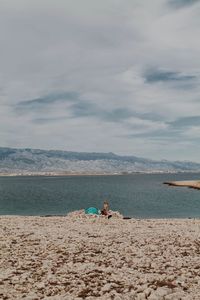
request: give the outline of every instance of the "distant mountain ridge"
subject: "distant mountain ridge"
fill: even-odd
[[[125,156],[117,155],[111,152],[107,153],[98,153],[94,152],[90,153],[86,152],[78,152],[55,150],[45,150],[25,148],[26,149],[20,149],[0,147],[0,174],[37,174],[44,173],[67,174],[117,174],[141,172],[143,173],[166,172],[200,172],[200,163],[184,161],[168,161],[166,160],[158,161],[132,156]]]

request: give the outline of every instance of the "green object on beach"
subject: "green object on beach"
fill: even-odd
[[[99,210],[97,208],[93,207],[88,207],[90,208],[85,209],[85,213],[88,214],[94,214],[99,215]]]

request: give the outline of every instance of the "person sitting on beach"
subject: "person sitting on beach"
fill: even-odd
[[[112,216],[109,209],[109,205],[108,201],[104,201],[102,210],[101,211],[101,215],[107,216],[109,218],[113,217]]]

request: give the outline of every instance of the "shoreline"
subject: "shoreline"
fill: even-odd
[[[182,171],[170,172],[155,171],[149,172],[143,172],[135,171],[137,172],[132,172],[110,173],[61,173],[47,172],[27,173],[0,173],[0,177],[57,177],[82,176],[120,176],[139,175],[163,175],[161,174],[165,175],[170,174],[168,175],[179,174],[200,174],[200,171],[196,172],[194,171],[190,171],[184,172],[186,171],[180,172]],[[164,182],[164,184],[169,184],[179,181],[170,181],[168,182]]]
[[[37,173],[0,173],[0,177],[14,177],[16,176],[21,177],[25,176],[30,177],[44,177],[42,176],[48,177],[71,176],[105,176],[124,175],[128,175],[130,174],[114,173],[59,173],[43,172],[39,172]]]
[[[2,261],[0,268],[0,296],[4,299],[22,299],[33,300],[46,299],[57,300],[86,299],[90,300],[99,299],[105,300],[114,299],[120,300],[163,299],[168,300],[177,299],[200,300],[200,280],[199,265],[200,243],[200,220],[196,219],[134,219],[124,220],[118,212],[113,212],[113,218],[87,216],[81,211],[76,211],[64,216],[41,217],[37,216],[0,216],[0,230]]]
[[[170,186],[181,187],[186,187],[195,189],[200,190],[200,180],[189,180],[187,181],[174,181],[164,182],[164,184],[166,184]]]
[[[128,220],[147,221],[179,221],[196,220],[200,220],[200,216],[196,217],[150,217],[144,217],[126,216],[122,216],[121,219],[124,220]],[[34,215],[21,215],[15,214],[17,215],[5,214],[0,214],[0,219],[3,218],[66,218],[68,214],[70,214],[74,212],[75,211],[73,211],[66,214],[58,214]],[[101,215],[100,215],[96,217],[101,217]]]

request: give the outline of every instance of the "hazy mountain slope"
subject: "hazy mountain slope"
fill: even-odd
[[[113,153],[87,153],[77,152],[61,151],[29,149],[0,148],[0,173],[25,173],[50,172],[83,173],[101,173],[144,172],[173,172],[180,171],[184,172],[195,171],[200,171],[200,164],[186,161],[182,162],[178,161],[172,162],[164,160],[165,161],[154,161],[149,159],[134,157],[136,156],[120,156]]]

